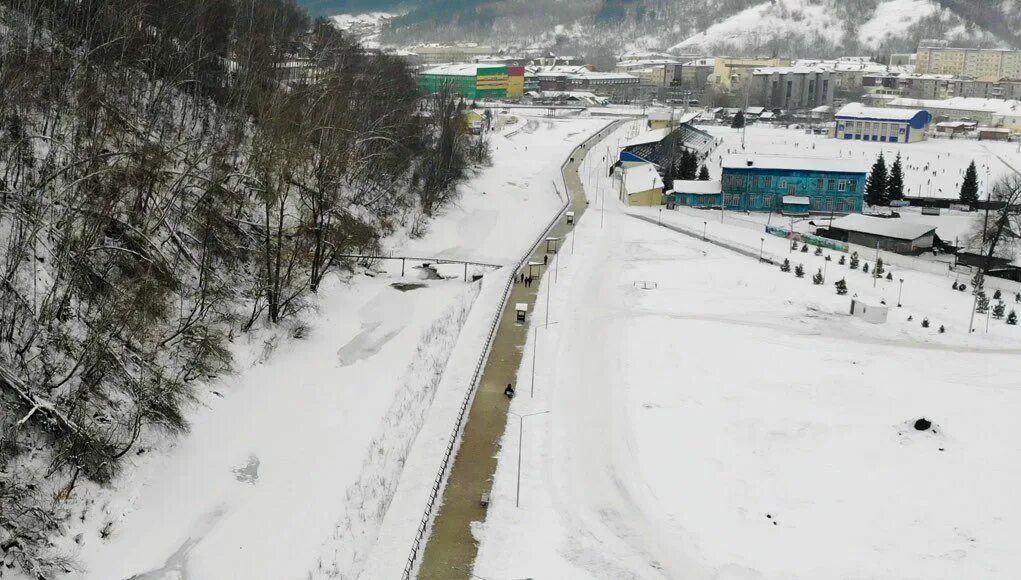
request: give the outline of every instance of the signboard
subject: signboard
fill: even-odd
[[[923,207],[921,211],[921,215],[934,216],[940,216],[941,212],[940,208],[936,207],[937,208],[929,207]]]
[[[910,202],[903,200],[892,200],[889,204],[890,207],[902,208],[903,207],[910,207]]]

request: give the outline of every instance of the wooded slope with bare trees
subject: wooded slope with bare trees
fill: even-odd
[[[176,434],[187,428],[186,409],[195,384],[230,369],[229,339],[259,323],[277,323],[298,312],[330,272],[346,267],[341,254],[375,249],[382,237],[409,223],[419,231],[432,214],[454,198],[458,185],[486,155],[485,144],[465,136],[461,104],[444,93],[423,101],[405,64],[395,58],[367,53],[322,21],[313,22],[290,0],[0,0],[0,562],[44,579],[75,564],[48,548],[48,537],[61,531],[62,505],[82,480],[109,482],[142,433],[153,428]]]

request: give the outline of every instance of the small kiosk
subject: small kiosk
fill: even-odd
[[[574,224],[575,216],[575,212],[573,211],[570,211],[566,212],[566,223],[569,224]]]
[[[526,318],[528,307],[528,303],[516,303],[515,305],[516,317],[517,321],[523,322]]]
[[[546,245],[546,253],[556,253],[558,245],[559,239],[558,237],[548,237],[545,239]]]

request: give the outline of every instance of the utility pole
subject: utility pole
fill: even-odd
[[[517,474],[516,497],[515,507],[520,507],[521,468],[522,462],[523,434],[523,426],[525,418],[550,413],[548,410],[521,415],[512,411],[507,412],[519,418],[519,440],[518,457]]]

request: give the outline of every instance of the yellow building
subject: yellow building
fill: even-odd
[[[711,80],[713,85],[718,89],[728,91],[744,86],[751,79],[752,73],[756,68],[790,66],[791,61],[777,58],[743,58],[715,57]]]
[[[664,194],[663,190],[664,184],[655,166],[650,163],[642,163],[621,168],[622,175],[620,179],[621,195],[622,200],[629,206],[654,206],[664,204]]]

